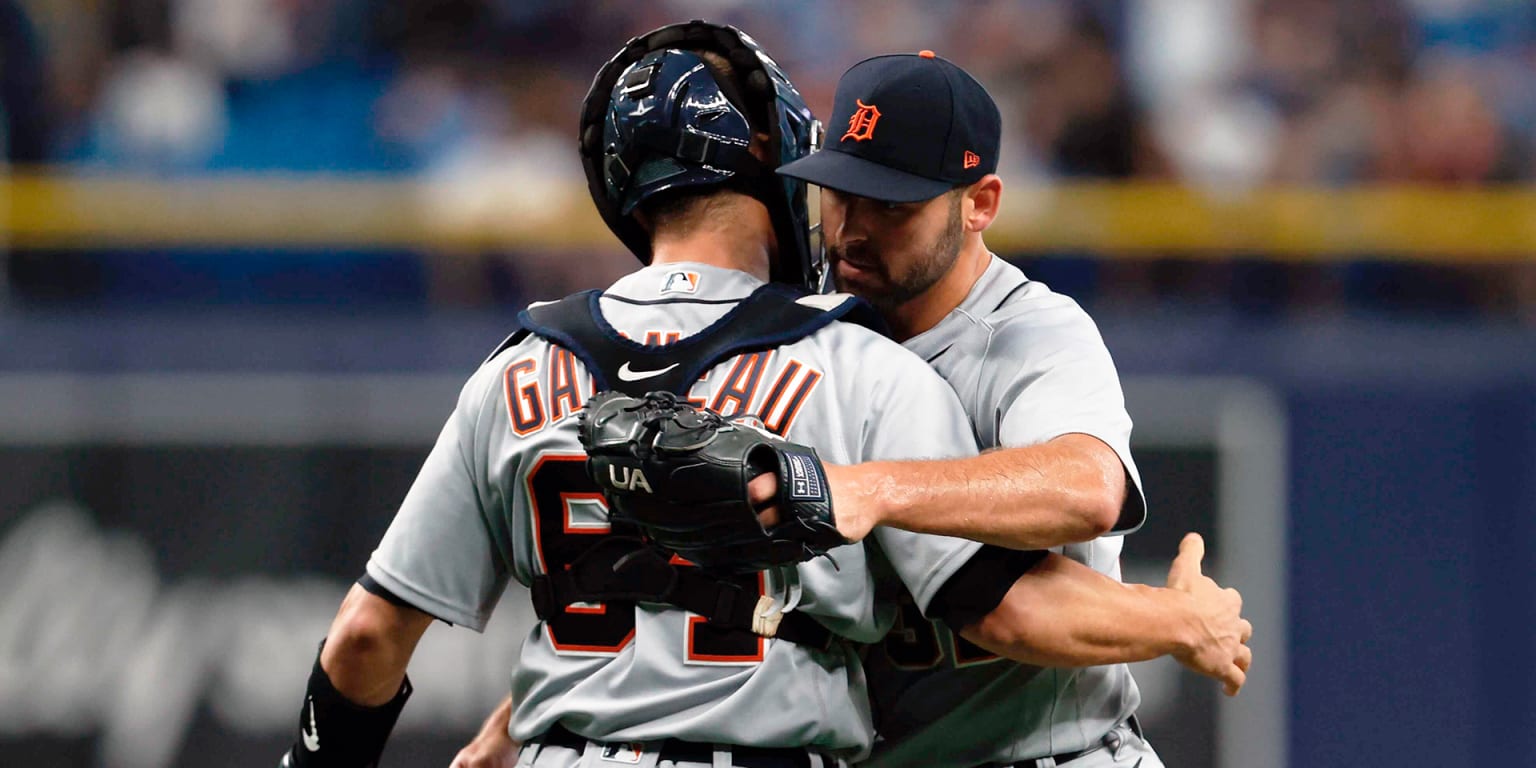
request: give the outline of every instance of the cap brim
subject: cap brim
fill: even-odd
[[[932,179],[888,167],[866,159],[832,149],[824,149],[779,167],[777,173],[838,191],[880,201],[902,203],[928,200],[952,190],[956,185],[950,182]]]

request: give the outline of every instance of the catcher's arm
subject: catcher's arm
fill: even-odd
[[[297,768],[374,765],[411,690],[405,669],[421,637],[434,617],[406,605],[393,603],[355,584],[343,601],[313,668],[301,709],[299,739],[284,757],[281,765]]]
[[[458,752],[449,768],[514,768],[521,745],[510,737],[509,731],[513,706],[510,694],[492,711],[473,740]]]
[[[1241,617],[1241,598],[1235,589],[1223,589],[1199,571],[1204,545],[1198,534],[1188,535],[1169,571],[1168,588],[1123,584],[1066,557],[1049,553],[1016,579],[993,609],[976,619],[946,604],[948,594],[963,589],[970,595],[986,593],[986,588],[967,584],[967,569],[957,573],[935,598],[930,610],[951,613],[942,617],[970,641],[993,652],[1024,663],[1048,667],[1075,667],[1134,662],[1169,654],[1192,670],[1222,682],[1228,695],[1235,695],[1244,683],[1252,655],[1246,644],[1252,633],[1252,625]]]

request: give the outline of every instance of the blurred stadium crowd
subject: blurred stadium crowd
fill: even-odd
[[[1340,185],[1407,183],[1470,188],[1532,181],[1536,168],[1536,5],[1524,0],[923,0],[624,2],[620,0],[0,0],[0,109],[6,155],[13,164],[60,164],[71,172],[178,174],[264,172],[401,174],[443,180],[511,206],[537,206],[541,189],[582,183],[573,138],[576,110],[592,73],[628,36],[680,18],[703,17],[742,26],[773,52],[819,112],[827,108],[839,73],[869,54],[932,48],[973,72],[999,99],[1007,132],[1003,175],[1010,185],[1048,183],[1058,179],[1175,180],[1222,195],[1269,184]],[[1526,265],[1406,264],[1367,253],[1325,262],[1292,262],[1250,252],[1225,258],[1106,258],[1106,254],[1014,253],[1032,274],[1089,303],[1189,303],[1247,313],[1322,311],[1457,314],[1503,319],[1536,319],[1536,272]],[[196,255],[192,254],[13,253],[9,292],[20,302],[291,300],[281,281],[255,292],[178,290],[210,270],[228,281],[295,254]],[[513,301],[595,282],[590,260],[490,253],[471,260],[373,251],[313,256],[327,264],[352,263],[349,300],[460,306]],[[608,270],[628,265],[610,254]]]

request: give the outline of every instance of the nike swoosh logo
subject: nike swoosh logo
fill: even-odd
[[[318,729],[315,722],[315,717],[312,697],[307,701],[309,713],[309,728],[301,728],[301,737],[306,750],[310,752],[317,752],[320,747],[320,741],[318,735]]]
[[[636,381],[651,378],[662,375],[677,367],[680,364],[674,363],[664,368],[646,371],[638,371],[631,368],[630,364],[627,360],[620,368],[617,373],[618,377],[624,381]]]

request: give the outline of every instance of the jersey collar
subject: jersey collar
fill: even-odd
[[[647,266],[616,281],[603,293],[633,300],[704,300],[713,301],[743,299],[764,282],[745,272],[708,265],[685,262],[651,265]]]
[[[933,327],[903,342],[904,346],[927,359],[932,359],[953,343],[958,335],[971,327],[986,324],[986,319],[1002,305],[1003,301],[1028,280],[1021,270],[994,254],[990,254],[990,262],[961,303]]]

